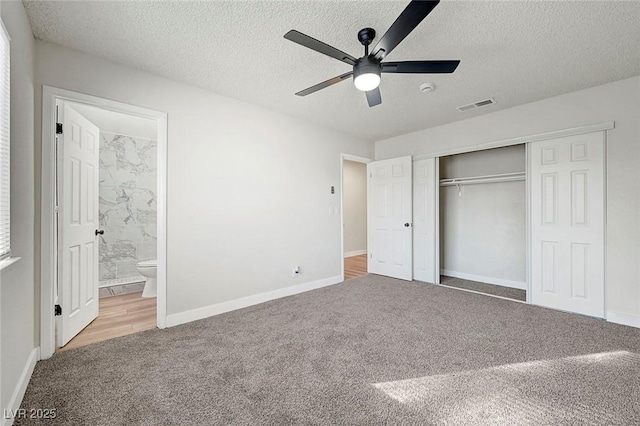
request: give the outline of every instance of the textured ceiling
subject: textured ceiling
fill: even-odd
[[[306,119],[371,140],[377,140],[447,123],[580,89],[640,74],[640,2],[595,2],[565,1],[541,2],[443,1],[389,57],[388,61],[427,59],[461,59],[457,72],[449,75],[383,75],[381,86],[383,104],[369,109],[363,93],[355,90],[351,79],[306,97],[296,97],[294,92],[350,70],[348,65],[285,40],[283,36],[289,29],[296,29],[358,57],[363,50],[356,37],[358,29],[370,26],[381,36],[409,2],[350,1],[346,2],[255,1],[247,2],[62,2],[24,1],[35,37],[208,89],[214,92]],[[498,104],[462,114],[455,107],[489,97],[495,98]],[[425,81],[435,82],[436,90],[428,94],[419,93],[418,86]]]

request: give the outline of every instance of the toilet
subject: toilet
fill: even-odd
[[[157,296],[157,259],[151,259],[153,260],[148,260],[137,263],[137,268],[140,274],[146,277],[145,285],[143,290],[142,297],[148,298]]]

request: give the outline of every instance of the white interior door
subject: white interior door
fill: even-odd
[[[598,132],[537,142],[529,144],[529,157],[531,237],[531,300],[533,304],[604,318],[604,196],[605,180],[604,165],[605,153],[604,132]]]
[[[369,255],[368,272],[406,280],[412,280],[412,158],[408,156],[382,161],[372,162],[367,165],[367,173],[369,181],[368,214],[369,221],[368,226],[368,251]]]
[[[66,103],[61,108],[62,112],[63,134],[58,139],[58,169],[61,173],[58,177],[58,292],[58,299],[62,309],[62,314],[57,323],[57,346],[63,346],[98,316],[98,239],[96,231],[98,230],[99,184],[99,129]]]
[[[439,181],[436,177],[436,158],[413,161],[413,278],[417,280],[432,283],[437,283],[436,271],[440,270],[436,266],[436,248],[437,244],[436,223],[437,208],[436,197],[436,192],[439,188]]]

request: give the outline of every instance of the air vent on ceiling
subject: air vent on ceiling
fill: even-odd
[[[456,109],[461,112],[462,112],[482,107],[489,105],[495,104],[496,102],[493,98],[489,98],[489,99],[484,100],[465,105],[457,107]]]

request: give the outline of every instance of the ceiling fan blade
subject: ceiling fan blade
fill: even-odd
[[[370,107],[373,107],[382,103],[381,95],[379,87],[378,88],[365,92],[366,94],[367,100]]]
[[[356,61],[356,58],[329,45],[295,30],[291,30],[284,35],[284,38],[311,49],[346,63],[350,65],[354,65]]]
[[[323,82],[315,85],[303,90],[296,93],[296,95],[301,96],[305,96],[325,88],[338,83],[350,77],[354,73],[351,71]]]
[[[438,4],[440,0],[432,1],[427,1],[413,0],[398,17],[389,29],[382,37],[371,51],[373,56],[378,60],[382,60],[386,56],[406,38],[410,33]]]
[[[460,62],[459,60],[426,60],[424,61],[414,61],[392,62],[383,63],[381,71],[385,73],[415,73],[419,74],[424,73],[453,73],[456,69]]]

